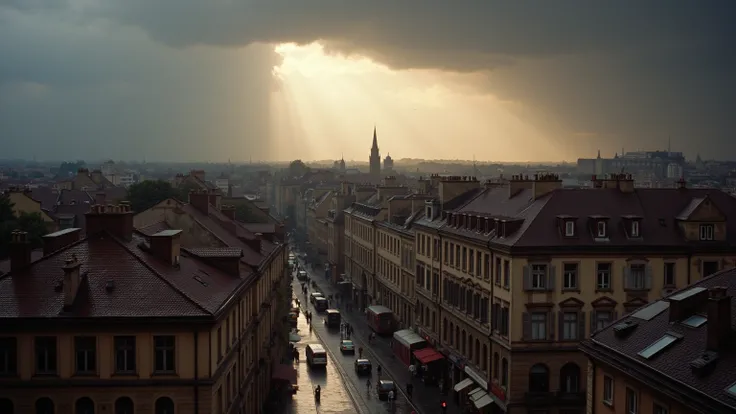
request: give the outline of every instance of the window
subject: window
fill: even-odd
[[[156,400],[155,405],[155,414],[174,414],[174,410],[175,408],[174,403],[172,399],[168,397],[161,397]]]
[[[562,340],[578,340],[578,329],[579,325],[578,316],[578,312],[564,312],[562,319]]]
[[[222,328],[218,326],[217,335],[217,344],[216,342],[217,349],[218,361],[220,361],[221,360],[223,356],[222,351]]]
[[[492,378],[495,379],[499,379],[499,374],[500,366],[499,368],[500,359],[499,355],[496,351],[493,356],[492,369]]]
[[[629,289],[640,290],[644,290],[647,284],[646,281],[646,264],[631,264],[629,268],[629,273],[627,283]]]
[[[507,289],[509,288],[510,278],[510,261],[508,260],[504,260],[503,267],[504,274],[503,275],[503,287]]]
[[[134,404],[131,398],[127,397],[119,397],[115,402],[115,409],[114,414],[134,414]]]
[[[631,222],[631,237],[634,238],[639,237],[639,221],[635,220]]]
[[[611,275],[612,263],[597,263],[597,277],[596,282],[597,290],[611,290]]]
[[[711,224],[701,224],[699,228],[700,232],[700,240],[706,241],[713,240],[714,238],[714,226]]]
[[[56,374],[57,370],[57,345],[55,337],[35,337],[35,344],[36,368],[36,374]]]
[[[48,397],[43,397],[36,400],[35,405],[35,414],[54,414],[55,410],[54,402]],[[1,410],[0,410],[0,412],[6,412]],[[117,414],[119,413],[114,413]],[[123,413],[126,414],[128,413]]]
[[[597,237],[600,238],[605,238],[606,236],[606,222],[601,220],[597,222]]]
[[[504,388],[508,386],[509,372],[509,364],[507,359],[503,357],[501,367],[501,384]]]
[[[533,264],[531,267],[531,289],[546,289],[547,281],[547,265],[543,264]]]
[[[541,364],[537,364],[532,366],[529,373],[529,392],[549,392],[549,370],[545,365]]]
[[[665,263],[664,268],[664,286],[676,286],[675,271],[675,263]]]
[[[604,376],[603,385],[603,402],[609,405],[613,405],[614,395],[614,382],[612,378],[608,376]]]
[[[531,340],[547,340],[547,334],[546,330],[547,326],[547,312],[536,312],[531,314]]]
[[[600,330],[604,328],[613,321],[612,311],[595,311],[595,324],[596,330]]]
[[[76,374],[96,374],[96,337],[75,337],[75,354]]]
[[[666,334],[661,338],[638,353],[638,355],[646,359],[649,359],[661,352],[678,340],[679,338],[673,335]]]
[[[629,388],[626,388],[626,409],[625,414],[639,414],[639,409],[638,411],[639,406],[638,393],[633,390]]]
[[[575,222],[570,220],[566,221],[565,222],[565,236],[569,237],[573,237],[575,234]]]
[[[496,284],[500,286],[501,285],[502,267],[502,262],[500,258],[496,257],[495,262],[495,271],[496,277],[495,275]]]
[[[175,372],[175,337],[171,335],[164,336],[154,336],[155,356],[155,371],[160,372]]]
[[[701,326],[707,322],[707,318],[701,315],[696,314],[689,317],[682,322],[685,325],[693,328],[697,328]]]
[[[573,290],[578,289],[578,263],[565,263],[563,267],[563,290]]]
[[[84,397],[77,400],[75,404],[75,414],[95,414],[95,408],[94,403],[89,397]]]
[[[657,403],[654,403],[653,406],[653,414],[669,414],[669,409],[664,406]]]
[[[13,337],[2,337],[0,340],[0,376],[16,375],[17,371],[17,340]]]
[[[116,373],[123,373],[128,374],[135,373],[136,369],[136,338],[133,336],[116,336],[114,340],[116,360],[115,361],[115,367]]]
[[[560,387],[563,392],[568,393],[576,393],[580,391],[580,385],[581,371],[578,365],[574,363],[566,363],[560,371],[560,378],[561,382]]]

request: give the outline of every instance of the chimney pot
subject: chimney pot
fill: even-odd
[[[732,317],[731,310],[731,297],[727,293],[727,287],[711,287],[708,292],[709,296],[707,308],[708,317],[707,315],[707,350],[718,351],[727,347],[732,331],[731,321]]]
[[[20,230],[16,230],[11,233],[11,243],[9,247],[10,265],[10,270],[12,271],[19,270],[28,266],[31,262],[31,252],[32,250],[27,238],[27,233]]]

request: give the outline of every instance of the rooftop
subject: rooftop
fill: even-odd
[[[711,413],[736,412],[736,347],[733,342],[736,323],[736,303],[732,298],[736,293],[736,269],[731,268],[712,275],[659,301],[654,302],[592,334],[590,339],[582,344],[581,349],[591,357],[625,372],[639,381],[680,402],[694,412]]]

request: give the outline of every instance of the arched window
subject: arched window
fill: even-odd
[[[174,403],[172,399],[168,397],[161,397],[156,400],[155,407],[155,414],[174,414]]]
[[[472,334],[468,333],[467,336],[468,345],[467,354],[467,360],[472,363],[474,359],[473,346],[473,339]]]
[[[465,330],[462,330],[461,339],[460,350],[461,354],[465,355],[466,353],[466,334]]]
[[[529,392],[549,392],[549,371],[546,365],[542,364],[537,364],[532,366],[529,372]]]
[[[449,328],[449,341],[451,346],[453,346],[455,345],[454,336],[454,324],[451,322],[450,321]]]
[[[500,366],[499,367],[500,362],[500,358],[499,353],[495,352],[493,356],[492,368],[493,374],[493,378],[496,379],[500,380],[499,374]]]
[[[14,406],[13,402],[9,399],[5,398],[1,398],[3,399],[0,399],[0,413],[6,413],[14,414]]]
[[[508,386],[509,370],[509,364],[507,359],[503,357],[501,366],[502,364],[501,370],[502,368],[501,377],[501,385],[504,386]]]
[[[86,397],[82,397],[76,401],[75,406],[75,414],[95,414],[95,409],[94,402],[90,398]]]
[[[476,338],[475,342],[475,346],[474,357],[477,365],[480,365],[479,360],[481,356],[480,351],[480,343],[478,339]]]
[[[560,388],[562,392],[567,393],[575,393],[579,392],[580,388],[580,381],[581,371],[578,365],[571,362],[566,364],[561,368],[560,373]]]
[[[446,343],[448,340],[448,322],[446,318],[443,318],[443,339]]]
[[[484,343],[482,350],[483,348],[482,355],[482,368],[487,374],[488,372],[488,359],[489,361],[488,354],[488,346]]]
[[[126,396],[118,398],[115,402],[115,409],[114,414],[134,414],[134,404],[132,399]]]
[[[35,414],[55,414],[55,407],[53,402],[49,397],[44,397],[36,400],[35,405]],[[5,411],[0,410],[1,413]]]

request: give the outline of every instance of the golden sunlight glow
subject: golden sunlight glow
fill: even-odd
[[[390,153],[392,158],[465,159],[516,161],[535,161],[561,159],[563,155],[552,141],[516,115],[523,112],[523,105],[518,102],[503,101],[469,86],[477,83],[479,75],[463,75],[431,70],[415,70],[395,71],[364,57],[328,55],[320,44],[314,43],[309,45],[281,44],[274,49],[283,59],[282,63],[273,69],[273,74],[279,81],[280,87],[272,95],[272,135],[278,139],[271,146],[280,159],[286,160],[298,158],[314,160],[337,159],[343,154],[346,160],[367,161],[371,144],[373,125],[377,126],[379,147],[383,158]]]

